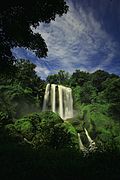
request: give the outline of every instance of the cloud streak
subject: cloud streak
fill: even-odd
[[[49,74],[54,73],[62,69],[71,73],[76,69],[80,69],[86,71],[92,72],[98,69],[102,69],[113,72],[112,67],[114,63],[114,59],[117,57],[120,57],[120,54],[118,50],[118,45],[116,41],[112,39],[112,37],[103,29],[102,24],[95,19],[91,9],[86,11],[82,8],[78,2],[76,2],[77,10],[74,5],[73,1],[69,1],[69,5],[70,9],[67,14],[61,17],[57,17],[55,22],[54,20],[49,24],[41,23],[37,29],[32,30],[41,34],[45,40],[49,50],[47,59],[34,59],[34,61],[37,65],[36,71],[41,77],[45,78]],[[116,71],[120,71],[117,67]],[[117,66],[119,63],[117,61]]]

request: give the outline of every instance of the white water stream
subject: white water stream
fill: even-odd
[[[72,118],[73,116],[73,102],[72,93],[72,89],[61,85],[49,84],[47,84],[44,97],[43,107],[43,111],[48,110],[48,109],[51,110],[54,112],[59,113],[60,117],[65,120],[69,118]],[[50,109],[49,109],[48,105],[48,101],[50,104]],[[57,106],[58,104],[58,108]]]
[[[81,140],[80,133],[78,133],[79,146],[80,150],[84,151],[85,150],[85,146],[83,144]]]
[[[45,91],[43,106],[43,111],[50,110],[59,114],[62,119],[65,120],[71,118],[73,118],[73,102],[72,93],[72,89],[61,85],[51,84],[47,84]],[[95,143],[91,138],[88,133],[88,132],[85,127],[84,130],[87,137],[89,144],[89,150],[94,150],[95,148]],[[80,135],[80,133],[78,133],[78,137],[79,145],[80,150],[86,153],[87,151],[86,147],[83,144]]]

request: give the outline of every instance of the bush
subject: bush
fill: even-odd
[[[33,145],[35,149],[48,148],[55,149],[72,148],[77,149],[77,142],[78,144],[77,134],[74,128],[70,123],[66,122],[65,122],[56,114],[50,111],[46,111],[46,112],[37,113],[29,115],[23,118],[16,121],[15,123],[15,127],[17,131]]]

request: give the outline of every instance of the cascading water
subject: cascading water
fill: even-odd
[[[89,135],[87,130],[85,129],[87,128],[84,128],[85,132],[86,135],[90,144],[94,143],[93,142],[93,141]]]
[[[89,151],[95,151],[97,147],[96,146],[95,142],[93,141],[89,135],[87,130],[85,129],[87,128],[84,128],[86,136],[87,136],[89,143]]]
[[[44,97],[43,107],[43,111],[48,110],[48,109],[53,111],[54,112],[59,113],[60,117],[65,120],[69,118],[72,118],[73,116],[73,104],[72,93],[72,89],[61,85],[51,84],[52,85],[48,84],[47,84]],[[50,103],[50,106],[48,106],[48,103]]]
[[[50,110],[59,114],[62,119],[65,120],[71,118],[73,118],[73,102],[72,93],[72,89],[61,85],[51,84],[47,84],[44,97],[43,107],[43,111]],[[85,127],[84,129],[85,133],[89,142],[89,151],[94,151],[96,148],[95,143],[91,138],[88,133],[88,132]],[[85,154],[88,153],[88,149],[83,145],[80,135],[80,133],[78,133],[78,138],[80,150],[84,152]]]
[[[50,84],[47,84],[44,97],[43,106],[43,111],[45,111],[48,103],[50,90]]]
[[[51,101],[52,111],[55,112],[56,112],[56,95],[55,90],[56,86],[57,85],[53,84],[51,86]]]
[[[85,148],[81,140],[80,133],[78,133],[79,146],[80,150],[84,151],[85,149]]]

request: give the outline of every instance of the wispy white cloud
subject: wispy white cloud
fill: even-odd
[[[37,32],[41,33],[47,44],[49,50],[48,55],[47,61],[50,66],[51,63],[54,59],[54,64],[56,67],[56,71],[60,69],[63,69],[67,71],[71,72],[78,68],[82,70],[91,71],[101,68],[103,70],[105,66],[109,66],[112,61],[117,53],[116,48],[117,44],[105,31],[100,23],[94,17],[92,13],[92,10],[86,11],[88,12],[84,11],[80,6],[78,11],[74,8],[74,4],[70,0],[69,3],[70,9],[68,13],[62,17],[58,17],[57,16],[56,21],[52,21],[51,23],[46,25],[44,24],[40,24],[40,26],[33,32]]]
[[[42,75],[43,79],[45,77],[49,74],[50,74],[50,72],[48,68],[46,67],[41,67],[40,65],[36,67],[35,70],[39,77],[40,76]]]
[[[80,3],[76,1],[76,5],[77,9],[76,9],[72,0],[69,0],[69,12],[61,17],[57,17],[55,21],[53,21],[49,24],[40,23],[39,27],[36,29],[32,28],[34,32],[38,32],[42,35],[45,40],[49,50],[47,59],[41,58],[42,59],[35,58],[34,54],[29,52],[28,51],[26,55],[24,52],[21,52],[23,56],[28,57],[35,62],[37,66],[36,71],[41,77],[45,77],[51,73],[55,73],[61,69],[65,70],[71,73],[76,69],[80,69],[86,71],[92,72],[98,69],[103,69],[105,70],[112,69],[111,66],[114,62],[113,62],[116,57],[120,57],[120,52],[118,49],[118,45],[116,41],[112,39],[112,38],[105,30],[101,23],[96,20],[93,14],[92,8],[87,9],[87,11],[80,6]],[[117,70],[118,72],[118,67]]]

